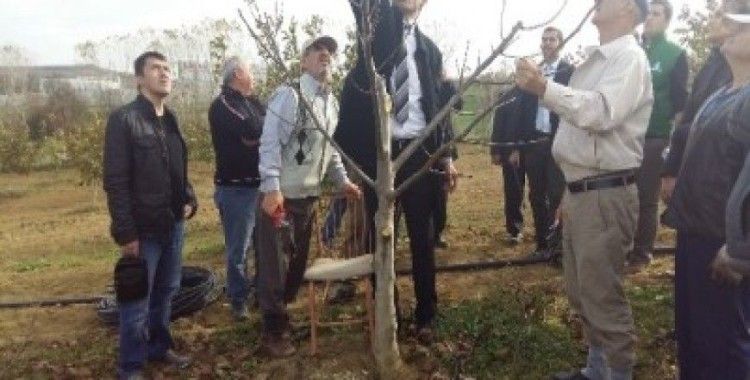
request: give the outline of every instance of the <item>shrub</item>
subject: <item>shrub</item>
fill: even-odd
[[[35,143],[31,138],[27,127],[21,114],[14,112],[5,112],[0,119],[0,170],[7,172],[28,173],[32,168],[36,161],[39,151],[39,144]]]

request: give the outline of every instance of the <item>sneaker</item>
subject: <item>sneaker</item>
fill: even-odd
[[[249,311],[247,305],[244,303],[237,305],[233,304],[231,308],[232,319],[233,318],[235,322],[241,322],[245,321],[249,319]]]
[[[189,367],[191,363],[191,359],[187,356],[178,354],[173,350],[169,349],[166,353],[165,356],[160,360],[165,363],[173,366],[179,369],[185,369]]]
[[[440,249],[446,249],[448,248],[448,244],[443,240],[441,239],[439,239],[435,241],[435,248]]]
[[[515,234],[511,234],[509,238],[508,237],[508,242],[512,244],[520,244],[523,240],[523,234],[519,232],[520,233]]]

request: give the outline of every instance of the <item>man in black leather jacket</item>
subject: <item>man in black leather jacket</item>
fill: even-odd
[[[164,103],[172,88],[171,74],[165,56],[156,52],[146,52],[139,56],[134,63],[139,94],[135,100],[111,113],[106,127],[104,150],[104,184],[111,221],[111,233],[123,256],[144,258],[149,274],[149,293],[144,299],[120,304],[119,351],[118,373],[121,378],[132,379],[142,378],[142,371],[146,361],[163,361],[182,368],[189,364],[189,359],[175,353],[169,328],[172,296],[179,290],[181,278],[181,257],[184,229],[184,219],[193,217],[197,209],[197,202],[187,175],[187,149],[175,116]]]

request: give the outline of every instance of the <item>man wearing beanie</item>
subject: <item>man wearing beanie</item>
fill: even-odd
[[[638,214],[638,195],[635,183],[636,171],[642,164],[644,140],[652,109],[653,93],[648,59],[633,35],[634,27],[643,22],[648,13],[648,3],[644,0],[598,0],[593,20],[599,32],[600,45],[589,50],[588,57],[576,70],[567,86],[547,80],[536,64],[526,59],[518,60],[516,80],[520,88],[538,96],[545,107],[561,116],[561,122],[553,143],[553,156],[563,172],[567,183],[567,190],[561,205],[563,229],[563,261],[566,289],[572,311],[582,317],[584,333],[588,346],[587,362],[584,369],[555,375],[555,379],[598,379],[631,380],[635,360],[635,331],[631,309],[623,288],[623,273],[627,254],[632,249]]]

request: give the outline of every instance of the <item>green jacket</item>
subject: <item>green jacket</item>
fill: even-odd
[[[645,48],[651,67],[654,101],[653,109],[646,135],[647,138],[668,138],[671,133],[674,116],[684,108],[687,97],[687,82],[689,73],[687,59],[685,51],[677,45],[667,40],[665,36],[661,34],[648,41]]]

